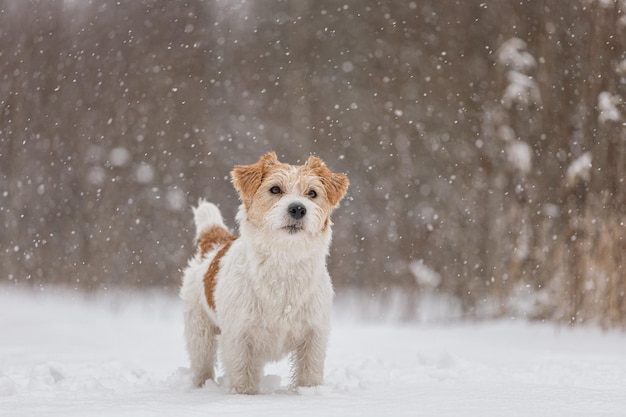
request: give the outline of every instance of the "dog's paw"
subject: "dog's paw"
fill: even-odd
[[[245,384],[243,385],[236,385],[231,387],[231,391],[236,394],[247,395],[257,395],[259,392],[258,388],[254,385]]]
[[[304,387],[299,387],[295,390],[298,394],[302,395],[315,396],[320,396],[327,395],[332,393],[332,388],[328,386],[322,385],[316,385],[318,386]]]

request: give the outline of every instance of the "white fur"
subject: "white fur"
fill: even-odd
[[[312,202],[302,198],[293,192],[284,196],[266,215],[266,228],[277,231],[285,226],[285,224],[290,222],[288,211],[289,204],[297,203],[305,207],[307,211],[307,215],[302,220],[303,229],[310,234],[316,234],[323,226],[324,218],[324,214],[321,208]],[[309,240],[303,240],[299,235],[297,241],[307,245]],[[241,214],[238,219],[240,221]]]
[[[267,214],[263,227],[258,227],[248,222],[243,204],[237,215],[241,234],[221,260],[214,296],[215,312],[210,308],[204,294],[203,277],[217,249],[203,257],[196,255],[185,269],[180,295],[185,305],[185,333],[194,381],[199,386],[208,378],[214,379],[217,339],[228,386],[237,393],[256,394],[265,363],[278,360],[290,353],[293,365],[292,386],[313,386],[322,384],[325,353],[329,330],[333,289],[326,267],[326,259],[331,239],[331,226],[323,227],[323,214],[315,204],[294,196],[284,196]],[[216,225],[224,226],[222,217],[215,205],[202,201],[193,212],[197,228],[196,240],[204,228]],[[302,230],[291,234],[283,227],[290,222],[286,207],[296,200],[306,207],[308,213],[302,220]],[[222,336],[217,337],[219,327]]]
[[[215,317],[210,315],[208,305],[204,296],[204,290],[203,277],[214,255],[203,258],[197,255],[189,261],[189,266],[185,269],[183,282],[180,292],[180,296],[184,302],[184,330],[188,353],[190,358],[194,384],[199,387],[208,379],[214,379],[215,365],[217,350],[216,332],[211,330],[214,326]]]
[[[200,199],[197,207],[193,208],[194,220],[196,230],[195,241],[197,241],[202,231],[214,226],[219,226],[226,229],[221,213],[218,207],[213,204],[208,202],[204,199]]]
[[[214,250],[203,257],[198,253],[192,258],[184,272],[184,278],[180,291],[180,295],[184,302],[185,337],[192,367],[194,383],[199,386],[208,379],[214,379],[214,371],[217,352],[217,332],[213,331],[216,318],[214,313],[209,307],[205,297],[203,277],[218,250]],[[196,230],[195,241],[197,241],[202,231],[214,226],[225,227],[222,216],[217,206],[200,199],[197,207],[193,209]]]

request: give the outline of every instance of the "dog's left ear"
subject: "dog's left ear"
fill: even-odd
[[[310,156],[305,165],[310,168],[319,176],[326,191],[327,198],[329,202],[333,207],[337,206],[340,201],[345,195],[349,185],[349,181],[346,175],[342,173],[334,173],[330,171],[322,160],[314,156]]]
[[[248,205],[249,201],[260,186],[266,172],[269,167],[278,163],[277,155],[273,152],[267,154],[260,158],[260,160],[254,164],[248,165],[236,165],[231,173],[233,185],[240,195],[241,201]]]

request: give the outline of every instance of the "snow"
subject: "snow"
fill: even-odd
[[[440,284],[441,280],[441,275],[436,271],[426,265],[423,260],[417,260],[410,263],[410,269],[415,278],[416,282],[423,287],[427,287],[436,288]]]
[[[536,67],[537,63],[534,57],[527,50],[527,44],[522,39],[515,37],[509,39],[501,45],[497,52],[497,58],[499,63],[510,68],[515,71],[524,72],[528,72]]]
[[[566,176],[566,181],[569,187],[575,185],[579,181],[589,182],[591,178],[592,158],[591,152],[586,152],[574,160],[572,162],[567,169]]]
[[[190,384],[182,335],[181,305],[175,297],[155,293],[117,295],[105,294],[87,296],[57,290],[37,292],[0,287],[0,416],[204,416],[208,415],[305,416],[529,416],[624,416],[626,411],[626,335],[589,328],[559,328],[543,324],[529,324],[514,320],[474,324],[423,324],[364,323],[354,318],[335,319],[328,352],[325,385],[292,393],[287,390],[288,363],[284,361],[267,367],[262,384],[264,396],[234,396],[212,382],[202,389],[193,389]]]
[[[136,169],[135,175],[138,182],[144,184],[151,183],[155,176],[155,171],[153,167],[146,163],[141,163]]]
[[[111,150],[109,154],[109,158],[110,162],[113,166],[120,167],[127,166],[131,159],[131,154],[126,148],[120,147],[116,147]]]
[[[509,142],[507,149],[507,158],[512,167],[519,172],[524,175],[530,174],[532,167],[532,148],[526,142],[519,140]]]
[[[534,105],[540,105],[541,101],[540,91],[538,86],[533,77],[516,71],[509,71],[507,74],[507,78],[509,83],[503,94],[502,102],[506,108],[511,109],[513,105],[520,104],[525,106]]]
[[[621,121],[621,114],[617,106],[623,101],[619,95],[614,95],[606,91],[604,91],[599,94],[598,99],[598,103],[599,113],[598,120],[602,123],[610,121],[617,122]]]

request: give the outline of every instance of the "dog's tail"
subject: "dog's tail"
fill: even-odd
[[[223,230],[228,233],[228,230],[225,224],[219,208],[215,205],[203,199],[200,199],[197,207],[192,207],[196,229],[195,242],[199,244],[203,235],[215,228]]]

